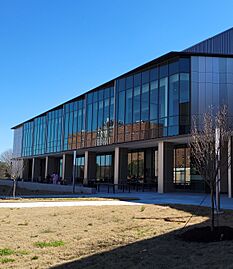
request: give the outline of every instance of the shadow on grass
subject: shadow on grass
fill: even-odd
[[[204,222],[190,226],[184,229],[173,230],[170,232],[123,246],[107,251],[84,257],[76,260],[52,267],[54,269],[76,269],[83,268],[94,269],[98,268],[105,269],[121,269],[125,268],[129,269],[146,268],[208,268],[232,268],[233,256],[233,241],[227,241],[208,243],[193,243],[182,241],[179,237],[180,234],[186,230],[191,228],[209,225],[209,220]],[[181,205],[168,205],[172,208],[193,214],[196,216],[207,216],[209,212],[209,208],[200,208]],[[230,211],[228,218],[223,219],[221,225],[233,225],[232,220],[233,215]]]

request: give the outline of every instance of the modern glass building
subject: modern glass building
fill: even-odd
[[[228,105],[229,111],[233,115],[233,28],[180,52],[170,52],[128,72],[73,99],[14,127],[14,156],[23,160],[24,166],[23,178],[28,181],[45,182],[48,175],[54,172],[59,173],[64,183],[69,184],[73,183],[86,185],[94,183],[135,184],[153,186],[160,192],[164,192],[178,190],[205,191],[205,184],[192,165],[192,154],[188,144],[190,137],[191,119],[193,115],[202,115],[212,104],[216,107],[222,104]],[[222,179],[221,191],[231,193],[231,171],[221,171],[226,174]]]

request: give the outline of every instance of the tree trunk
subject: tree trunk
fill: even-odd
[[[212,185],[211,188],[211,230],[213,233],[214,229],[214,216],[215,218],[214,213],[214,189]]]

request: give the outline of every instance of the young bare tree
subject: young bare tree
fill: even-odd
[[[23,170],[24,166],[23,165],[23,161],[19,159],[15,158],[14,159],[13,153],[11,149],[9,149],[1,154],[0,157],[0,161],[4,162],[6,169],[6,175],[12,179],[13,179],[13,197],[15,197],[16,191],[16,186],[17,180],[21,177]]]
[[[221,167],[225,166],[229,167],[230,163],[230,157],[227,152],[227,158],[221,158],[221,152],[223,152],[231,134],[231,131],[230,131],[227,113],[227,107],[223,105],[215,114],[213,108],[210,108],[201,118],[193,117],[193,124],[191,134],[190,146],[192,150],[192,154],[195,168],[206,182],[210,189],[211,203],[211,231],[213,231],[215,226],[215,202],[214,204],[216,190],[219,193],[220,179],[219,172]]]

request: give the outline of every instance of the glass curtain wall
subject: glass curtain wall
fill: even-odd
[[[191,183],[190,172],[190,148],[184,148],[178,148],[174,149],[174,172],[173,181],[175,185],[188,185],[188,187]]]
[[[190,58],[179,58],[153,67],[147,70],[124,77],[115,81],[116,88],[115,91],[113,86],[105,88],[101,88],[95,91],[88,93],[79,100],[67,103],[41,117],[35,118],[32,122],[28,122],[23,125],[23,144],[22,152],[23,156],[38,155],[46,153],[57,152],[77,149],[80,148],[107,145],[114,143],[141,140],[189,133],[190,124]],[[117,128],[114,137],[114,125],[115,121]],[[116,98],[113,97],[115,92]]]
[[[154,138],[165,136],[171,136],[188,133],[190,126],[190,102],[189,71],[189,58],[181,58],[174,61],[128,77],[117,80],[116,87],[117,105],[116,109],[117,125],[117,137],[116,142],[121,142]]]
[[[23,134],[22,151],[22,156],[30,156],[32,155],[33,143],[33,120],[32,122],[28,122],[23,125]]]
[[[114,117],[114,87],[104,89],[100,90],[87,94],[87,102],[86,115],[87,113],[86,122],[86,147],[106,145],[113,143],[113,139]]]
[[[79,156],[76,158],[76,162],[75,175],[76,183],[81,184],[83,184],[84,174],[84,173],[85,157],[83,156]]]
[[[63,109],[58,109],[60,110],[57,110],[49,112],[47,118],[48,118],[47,127],[47,152],[50,153],[54,152],[58,152],[62,150],[62,130],[63,124],[62,120],[63,116]]]
[[[37,155],[44,154],[46,149],[46,116],[42,116],[44,117],[39,117],[34,120],[34,124],[33,141],[33,155]]]
[[[127,179],[129,183],[143,183],[144,181],[144,152],[142,151],[138,151],[136,152],[132,152],[128,153],[128,175]]]
[[[113,159],[111,154],[106,154],[108,155],[97,155],[96,158],[96,178],[97,182],[109,183],[113,183]]]
[[[64,107],[64,121],[63,125],[64,127],[63,150],[70,150],[80,148],[84,146],[84,100],[80,100],[70,103],[66,104]]]
[[[198,173],[193,165],[192,156],[192,152],[190,148],[186,147],[180,147],[174,149],[174,158],[173,179],[173,184],[174,182],[176,188],[181,189],[189,189],[195,191],[204,191],[206,186],[205,185],[204,181],[200,175]]]
[[[65,105],[64,106],[64,131],[63,146],[63,150],[70,150],[72,147],[73,129],[73,125],[74,111],[74,103],[69,103]]]

